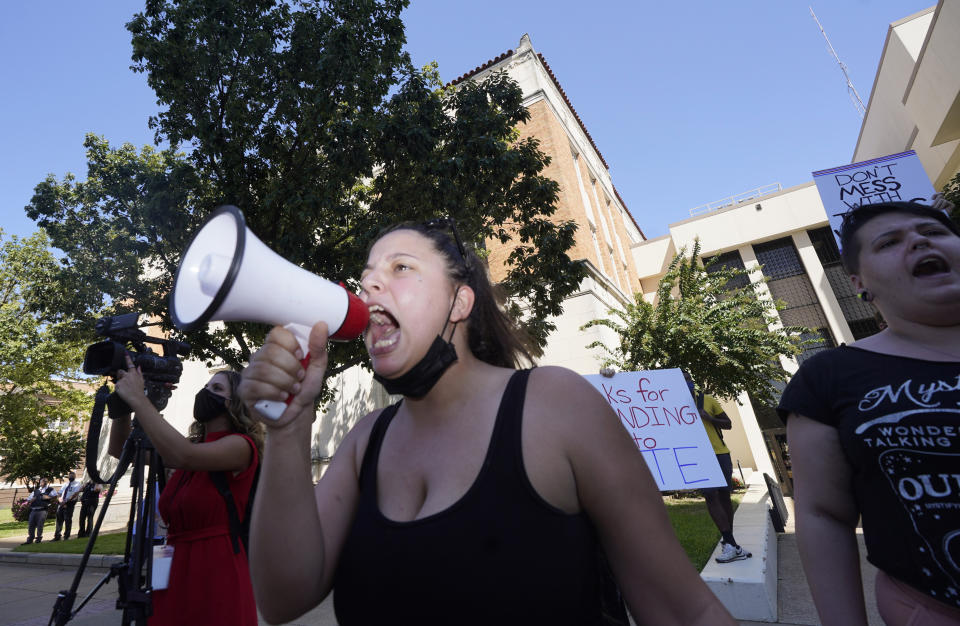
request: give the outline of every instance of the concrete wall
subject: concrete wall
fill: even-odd
[[[939,189],[955,175],[960,167],[960,69],[956,61],[960,56],[960,40],[955,36],[960,29],[960,4],[941,0],[938,5],[897,21],[890,25],[868,105],[852,161],[857,162],[911,149],[915,150],[935,188]]]
[[[731,207],[671,224],[668,229],[677,249],[685,246],[690,250],[695,238],[699,238],[701,245],[701,254],[707,256],[739,248],[746,244],[753,244],[785,236],[793,232],[828,225],[827,216],[814,182],[810,182]]]
[[[619,345],[619,339],[613,331],[605,327],[597,326],[582,331],[580,327],[592,320],[609,318],[608,311],[612,308],[623,308],[624,301],[614,297],[608,282],[591,267],[588,276],[583,282],[578,292],[565,301],[563,316],[549,319],[558,327],[549,337],[543,356],[538,362],[543,365],[556,365],[565,367],[584,375],[599,373],[600,365],[605,354],[601,349],[587,349],[588,344],[599,340],[609,347],[614,348]]]

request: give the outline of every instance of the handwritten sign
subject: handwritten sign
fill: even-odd
[[[694,401],[679,369],[619,372],[614,376],[590,375],[584,377],[605,397],[641,451],[661,492],[726,486],[726,481],[703,425]]]
[[[831,229],[839,231],[843,213],[864,205],[893,201],[915,201],[927,203],[935,191],[915,151],[911,150],[874,159],[814,172],[813,177],[830,222]]]

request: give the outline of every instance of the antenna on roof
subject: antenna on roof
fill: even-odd
[[[846,65],[840,59],[833,47],[823,27],[814,12],[811,5],[810,10],[811,15],[817,24],[825,40],[830,53],[840,66],[846,81],[848,94],[860,118],[863,119],[866,109],[849,76]]]

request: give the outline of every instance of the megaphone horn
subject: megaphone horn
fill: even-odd
[[[194,330],[211,321],[243,321],[286,325],[296,336],[305,355],[310,330],[316,322],[326,321],[332,340],[353,340],[361,335],[369,322],[369,310],[359,297],[339,285],[324,279],[286,260],[266,246],[247,227],[242,213],[237,207],[228,205],[217,208],[199,230],[184,253],[176,274],[170,300],[170,310],[175,325],[183,330]],[[262,401],[256,405],[264,414],[277,419],[285,406],[281,403]],[[279,406],[261,408],[262,404]]]

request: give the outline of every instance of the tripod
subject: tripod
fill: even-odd
[[[157,486],[163,474],[162,461],[146,434],[134,418],[131,432],[124,444],[117,469],[110,481],[106,498],[91,532],[79,566],[70,588],[59,593],[48,625],[62,626],[75,616],[102,586],[117,576],[119,595],[116,608],[122,609],[122,624],[127,625],[134,621],[138,626],[146,626],[151,610],[153,539],[156,520],[155,507],[158,491]],[[82,600],[74,611],[73,606],[76,600],[78,587],[118,481],[133,463],[132,483],[133,491],[123,560],[112,564],[109,571]]]

